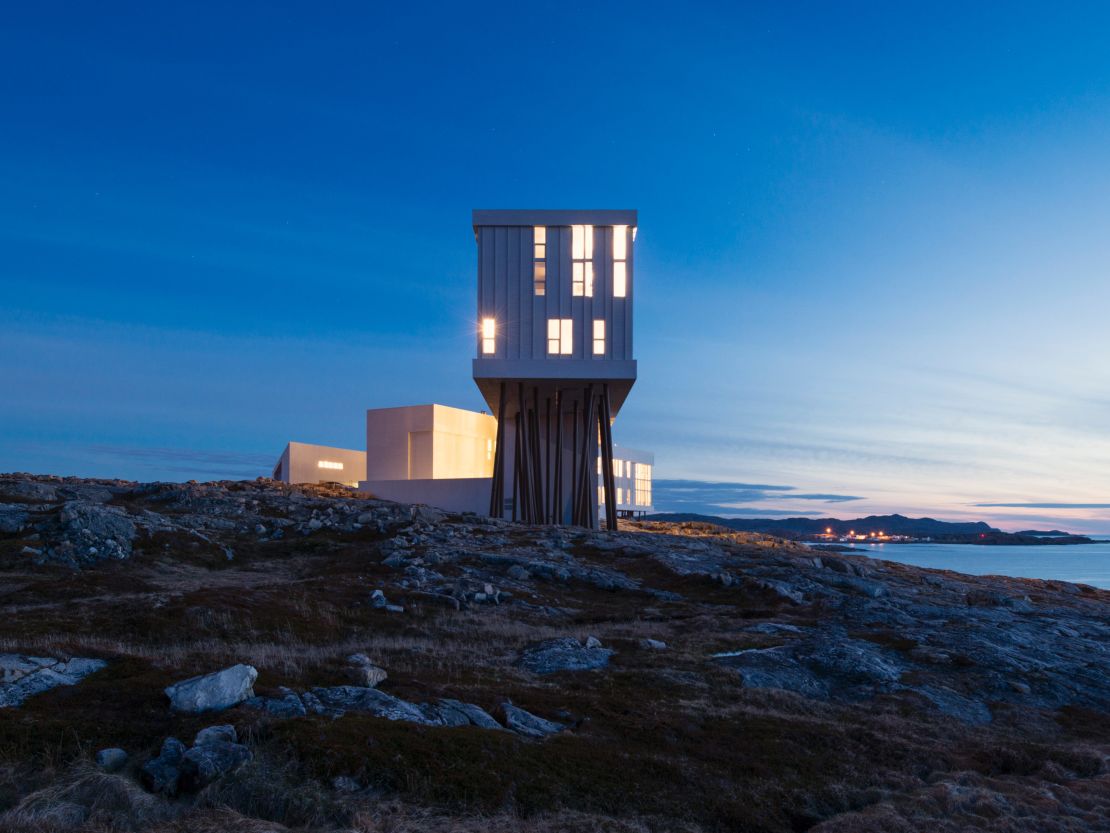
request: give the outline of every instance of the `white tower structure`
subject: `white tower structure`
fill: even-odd
[[[473,223],[478,249],[477,357],[473,363],[473,377],[498,421],[489,514],[537,523],[569,523],[592,527],[599,523],[597,506],[604,502],[605,526],[615,530],[617,513],[611,425],[636,379],[636,362],[633,356],[634,244],[638,214],[633,210],[474,210]]]

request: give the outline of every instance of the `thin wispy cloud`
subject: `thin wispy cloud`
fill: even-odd
[[[858,496],[826,493],[796,493],[794,486],[689,480],[673,480],[661,479],[654,482],[654,502],[658,511],[721,515],[796,516],[813,515],[813,511],[800,508],[786,509],[778,507],[764,508],[752,505],[768,501],[781,502],[795,500],[833,504],[861,500]]]
[[[274,456],[262,454],[175,448],[108,445],[93,445],[87,447],[87,451],[99,457],[107,457],[165,471],[186,475],[192,478],[212,477],[234,479],[249,479],[269,474],[276,460]]]
[[[1025,508],[1048,509],[1110,509],[1110,503],[1074,503],[1052,502],[1010,502],[1006,503],[975,503],[971,505],[980,508]]]

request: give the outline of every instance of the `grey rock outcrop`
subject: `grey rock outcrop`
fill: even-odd
[[[36,657],[17,654],[0,654],[0,708],[20,706],[27,698],[56,687],[75,685],[87,676],[105,667],[107,663],[100,659],[74,658],[66,660],[44,657]]]
[[[611,649],[600,647],[600,643],[595,646],[583,645],[571,637],[546,640],[529,646],[524,649],[518,662],[520,666],[536,674],[548,674],[563,671],[574,671],[598,669],[607,666],[610,658],[615,652]]]
[[[210,711],[218,711],[232,707],[254,696],[253,684],[257,678],[257,671],[252,666],[240,664],[213,673],[192,678],[174,684],[164,689],[174,710],[195,713]]]
[[[29,514],[22,506],[0,503],[0,533],[14,534],[20,532],[26,525],[29,518]]]
[[[436,721],[429,719],[419,707],[374,688],[357,686],[314,687],[310,692],[325,709],[341,713],[351,711],[361,712],[391,720],[400,720],[429,725],[435,725]]]
[[[44,552],[43,560],[75,567],[92,564],[107,559],[126,559],[132,554],[132,543],[136,535],[136,525],[123,509],[85,500],[74,500],[66,503],[59,514],[57,532],[52,536],[53,541]]]

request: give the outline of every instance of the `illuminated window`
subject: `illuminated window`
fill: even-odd
[[[613,460],[613,469],[614,477],[622,477],[622,461],[618,460]]]
[[[619,505],[623,503],[623,491],[622,487],[616,487],[616,504]]]
[[[602,319],[595,319],[593,322],[593,355],[604,355],[606,350],[605,341],[605,321]]]
[[[573,319],[548,319],[548,355],[571,355],[573,348]]]
[[[486,460],[488,461],[492,460],[493,454],[493,438],[487,438],[486,445]]]
[[[491,354],[495,353],[495,335],[496,327],[494,318],[483,318],[481,327],[482,349],[482,354]]]
[[[342,462],[337,462],[321,460],[322,461],[318,461],[318,468],[322,469],[341,470],[345,467]]]
[[[628,226],[613,226],[613,296],[622,298],[627,296],[627,261],[628,239]]]
[[[533,261],[534,295],[539,296],[545,295],[546,277],[546,243],[547,231],[545,226],[535,226],[534,230]]]
[[[572,296],[593,297],[594,268],[593,259],[593,249],[594,227],[590,225],[573,225],[572,230]]]
[[[652,505],[652,465],[637,463],[635,466],[635,505],[647,507]]]

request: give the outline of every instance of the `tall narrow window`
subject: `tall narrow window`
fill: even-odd
[[[572,230],[572,296],[593,297],[594,270],[593,257],[593,249],[594,227],[590,225],[573,225]]]
[[[571,355],[573,348],[573,319],[548,319],[548,355]]]
[[[593,322],[593,353],[595,356],[604,355],[606,351],[605,338],[605,320],[596,318]]]
[[[628,238],[628,225],[613,226],[613,297],[624,298],[627,294],[627,260]]]
[[[496,349],[495,344],[495,322],[494,318],[487,317],[482,319],[481,331],[482,347],[482,353],[485,355],[494,354]]]
[[[535,296],[544,296],[546,285],[546,246],[547,230],[545,226],[534,226],[533,262],[534,292]]]

